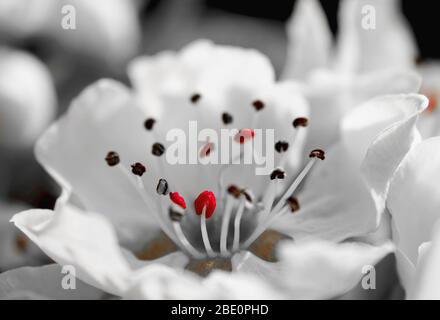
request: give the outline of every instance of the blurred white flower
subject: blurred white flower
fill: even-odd
[[[271,65],[266,58],[254,50],[220,46],[201,40],[176,53],[168,52],[152,57],[140,57],[130,65],[129,72],[135,92],[114,81],[102,80],[86,89],[72,104],[65,116],[51,126],[37,143],[36,154],[39,161],[65,190],[54,210],[31,210],[15,215],[12,221],[50,257],[59,264],[75,265],[79,279],[113,295],[146,298],[224,297],[249,298],[275,297],[302,298],[328,298],[342,294],[358,283],[364,264],[374,264],[392,250],[386,242],[377,247],[358,242],[344,243],[350,239],[366,235],[377,228],[381,218],[360,171],[364,157],[379,150],[392,138],[398,148],[390,148],[384,170],[399,162],[405,153],[400,149],[412,136],[415,120],[427,104],[426,98],[418,95],[393,95],[376,98],[354,109],[344,117],[340,129],[342,139],[325,153],[320,150],[311,151],[309,161],[302,167],[302,149],[308,122],[308,105],[291,83],[276,83]],[[170,129],[181,129],[187,133],[189,120],[197,120],[199,128],[273,128],[277,140],[287,142],[287,150],[276,155],[276,164],[283,167],[270,176],[256,176],[253,165],[172,165],[164,160],[165,136]],[[159,179],[166,179],[169,190],[176,193],[165,196],[163,184],[156,190]],[[286,180],[293,181],[286,192],[278,199]],[[207,221],[204,217],[212,213],[213,196],[217,203],[214,215]],[[213,269],[230,270],[214,272],[204,280],[194,274],[207,275]],[[276,256],[276,248],[281,239],[286,241]],[[204,290],[191,292],[187,283]],[[186,211],[177,208],[183,206],[181,197],[187,201]],[[215,147],[208,156],[212,156],[219,152]],[[201,193],[202,208],[197,205]],[[203,190],[211,190],[213,194],[206,195]],[[298,188],[305,175],[308,179]]]
[[[140,39],[140,27],[137,9],[137,0],[96,0],[92,1],[82,0],[31,0],[21,1],[0,0],[0,25],[3,34],[11,38],[24,38],[32,36],[49,37],[60,48],[67,52],[73,52],[93,57],[98,62],[103,62],[109,67],[123,67],[127,61],[137,53]],[[67,30],[62,28],[62,21],[68,11],[62,11],[63,6],[68,6],[74,9],[75,30]]]
[[[31,55],[24,52],[4,47],[0,47],[0,70],[2,70],[0,76],[0,146],[4,147],[15,148],[30,147],[38,137],[54,118],[56,110],[56,94],[52,79],[46,67],[38,60]]]
[[[418,124],[418,127],[423,138],[427,138],[440,135],[440,110],[439,106],[440,100],[440,63],[437,61],[429,61],[418,66],[418,71],[422,78],[422,82],[421,93],[422,93],[429,98],[429,105],[427,109],[423,114]]]
[[[345,113],[353,107],[378,95],[419,92],[420,79],[412,68],[416,57],[416,51],[413,40],[398,6],[400,2],[396,0],[383,1],[345,0],[340,3],[338,40],[335,45],[324,13],[318,1],[314,0],[300,0],[287,26],[288,42],[288,49],[283,78],[299,81],[303,84],[303,91],[310,103],[311,117],[316,120],[310,125],[310,137],[308,145],[320,145],[324,147],[338,140],[338,124]],[[376,29],[363,29],[361,22],[364,14],[362,8],[366,5],[374,7],[376,15]]]

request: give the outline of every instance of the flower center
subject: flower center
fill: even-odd
[[[286,177],[286,173],[282,167],[289,147],[295,144],[297,132],[308,125],[308,118],[300,117],[293,120],[294,135],[292,139],[277,141],[273,147],[280,155],[276,168],[268,175],[266,189],[262,195],[255,197],[250,189],[244,188],[236,184],[224,185],[224,178],[235,162],[233,158],[230,164],[222,164],[217,178],[219,194],[215,195],[211,190],[200,190],[194,201],[189,202],[184,198],[185,190],[174,190],[172,181],[161,178],[155,184],[156,194],[147,192],[144,184],[143,175],[149,171],[140,161],[131,165],[131,171],[120,162],[119,154],[115,151],[110,151],[105,158],[108,166],[116,168],[131,181],[148,209],[155,217],[162,230],[171,241],[192,259],[191,268],[202,274],[205,267],[217,267],[228,269],[230,265],[230,257],[235,253],[245,249],[251,249],[262,235],[267,233],[274,221],[285,215],[300,210],[300,204],[294,193],[318,160],[324,160],[325,156],[323,150],[317,149],[310,152],[308,162],[283,193],[279,194],[280,184]],[[255,131],[250,127],[238,131],[233,141],[238,144],[245,144],[254,139]],[[162,144],[155,142],[151,148],[151,153],[159,159],[167,150]],[[209,157],[216,147],[214,143],[208,141],[200,153],[200,157]],[[258,249],[261,255],[269,256],[274,243],[262,241],[263,247],[267,246],[268,250]],[[143,124],[149,132],[157,126],[156,119],[148,118]],[[260,100],[254,100],[251,104],[257,113],[265,107],[265,103]],[[232,123],[234,116],[228,113],[223,113],[221,119],[224,125]],[[189,98],[194,105],[203,97],[199,94],[195,94]],[[154,203],[158,204],[159,211],[152,208]],[[242,150],[237,158],[241,159],[244,155]],[[158,167],[163,170],[163,164]]]

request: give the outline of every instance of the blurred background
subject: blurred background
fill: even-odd
[[[175,50],[196,39],[208,38],[217,43],[256,48],[269,57],[279,75],[285,62],[287,40],[286,33],[286,22],[291,15],[295,4],[293,0],[273,1],[249,0],[73,0],[0,0],[0,198],[3,204],[18,203],[26,207],[51,208],[58,194],[58,190],[34,159],[32,146],[39,133],[55,118],[65,111],[69,103],[85,86],[102,77],[115,78],[128,84],[126,73],[126,63],[135,56],[142,54],[154,54],[163,50]],[[440,47],[434,34],[437,20],[436,3],[432,1],[402,0],[403,11],[413,29],[419,48],[420,60],[440,58]],[[76,8],[77,28],[74,32],[63,30],[60,26],[62,5],[73,4]],[[337,37],[338,26],[337,17],[339,0],[321,0],[333,33]],[[18,75],[10,67],[15,64],[22,69]],[[17,97],[7,96],[12,92],[18,92]],[[44,107],[38,104],[40,98],[44,103]]]

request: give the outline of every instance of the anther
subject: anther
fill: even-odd
[[[246,129],[242,129],[236,134],[235,139],[235,141],[240,143],[241,144],[242,144],[248,140],[249,140],[253,139],[255,135],[255,131],[253,129],[245,128]]]
[[[157,193],[161,195],[167,195],[169,192],[168,182],[165,179],[161,178],[158,183],[156,189]]]
[[[325,152],[323,150],[319,149],[314,149],[316,150],[312,150],[309,155],[310,158],[317,158],[321,160],[324,160],[325,158]]]
[[[142,176],[146,171],[146,170],[145,166],[138,162],[136,163],[131,165],[132,171],[132,173],[138,176]]]
[[[170,192],[169,195],[172,202],[184,209],[186,209],[186,203],[184,198],[177,192]]]
[[[284,141],[280,141],[276,142],[275,146],[275,150],[279,153],[285,152],[287,151],[289,146],[288,142]]]
[[[225,111],[222,115],[222,120],[225,125],[227,125],[233,122],[233,118],[232,115],[226,112]]]
[[[270,178],[271,180],[278,179],[284,179],[286,175],[284,171],[280,169],[276,169],[271,173]]]
[[[291,212],[295,212],[299,210],[300,209],[300,205],[298,199],[296,197],[292,196],[286,200],[286,202],[290,208]]]
[[[201,99],[201,95],[197,93],[193,94],[190,98],[190,101],[194,104],[195,104]]]
[[[161,156],[165,151],[165,147],[160,143],[154,143],[152,147],[152,154],[156,156]]]
[[[214,148],[214,144],[210,142],[208,142],[202,147],[199,153],[200,158],[203,158],[209,156],[212,150],[213,152]]]
[[[145,128],[150,131],[153,127],[156,121],[156,120],[152,118],[149,118],[145,120],[144,125]]]
[[[308,123],[308,119],[304,117],[300,117],[295,119],[294,119],[293,123],[293,127],[296,128],[300,126],[303,127],[307,127]]]
[[[241,194],[241,188],[240,190],[237,186],[233,185],[230,185],[227,190],[227,192],[231,195],[236,198],[239,198]]]
[[[105,159],[108,165],[110,166],[114,166],[118,164],[119,164],[120,160],[118,153],[117,153],[113,151],[109,151]]]
[[[199,195],[194,202],[194,204],[195,210],[197,215],[202,215],[204,207],[205,209],[206,207],[206,218],[208,219],[211,217],[215,210],[216,206],[216,200],[215,195],[210,191],[206,190],[199,194]]]
[[[252,102],[252,106],[254,107],[256,111],[260,111],[261,110],[265,107],[265,103],[263,101],[259,100],[256,100]]]

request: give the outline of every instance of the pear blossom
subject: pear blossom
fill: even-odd
[[[339,8],[339,29],[336,43],[334,41],[323,11],[318,0],[302,0],[297,2],[296,8],[287,26],[288,44],[286,63],[282,78],[298,81],[302,87],[302,91],[310,103],[311,118],[316,119],[310,126],[308,147],[318,144],[325,147],[339,140],[338,125],[344,114],[357,105],[379,95],[418,92],[420,85],[420,77],[412,68],[418,52],[413,45],[413,37],[399,9],[400,0],[381,1],[347,0],[341,2]],[[374,29],[364,27],[362,23],[367,13],[374,14]],[[373,8],[374,12],[365,12],[364,7]]]
[[[54,85],[48,70],[43,63],[28,53],[10,48],[4,47],[0,47],[0,68],[2,71],[0,75],[0,146],[10,148],[23,148],[32,146],[35,141],[38,137],[47,127],[54,117],[56,112],[56,95]]]
[[[425,97],[415,94],[387,95],[370,100],[355,108],[344,117],[339,128],[341,140],[326,151],[318,149],[303,151],[310,116],[307,103],[293,82],[276,82],[273,70],[267,58],[254,50],[215,45],[206,41],[197,41],[177,52],[164,52],[152,57],[137,57],[128,68],[134,90],[112,80],[101,80],[85,89],[72,103],[68,111],[42,135],[35,147],[37,159],[64,190],[53,210],[31,209],[15,215],[11,221],[58,264],[75,266],[77,278],[87,284],[115,296],[130,298],[331,298],[343,294],[358,283],[364,265],[374,264],[394,249],[386,242],[376,246],[354,239],[373,233],[380,224],[382,213],[361,174],[364,158],[382,148],[392,138],[397,147],[390,150],[385,169],[395,168],[406,153],[405,147],[413,136],[415,121],[428,103]],[[248,147],[258,128],[275,129],[276,145],[265,145],[276,150],[276,168],[270,175],[255,175],[255,165],[171,164],[165,161],[165,152],[171,146],[165,135],[175,127],[187,133],[189,121],[197,121],[201,128],[235,128],[249,133],[246,139],[234,139],[235,143]],[[16,269],[0,276],[0,285],[23,274],[46,272],[42,270]],[[222,150],[208,141],[200,146],[205,152],[198,157],[213,157]],[[40,286],[36,293],[45,296]]]
[[[367,178],[373,189],[378,207],[388,211],[392,218],[392,235],[397,248],[396,253],[398,270],[402,284],[406,290],[407,298],[436,299],[440,297],[438,289],[438,276],[434,271],[438,266],[439,215],[438,190],[436,183],[439,172],[440,146],[440,137],[433,137],[422,141],[419,132],[415,130],[411,139],[399,147],[402,151],[406,149],[407,153],[399,163],[391,169],[379,163],[389,152],[384,149],[392,145],[398,146],[393,138],[388,140],[382,151],[367,156],[365,164]],[[380,176],[376,173],[384,173]]]
[[[5,0],[0,2],[0,24],[2,32],[7,39],[48,38],[51,45],[56,44],[58,50],[62,49],[65,53],[72,52],[92,58],[97,62],[102,62],[111,68],[121,67],[136,54],[140,40],[140,27],[137,15],[137,0],[99,0],[95,1],[79,0],[35,0],[15,1]],[[65,29],[64,20],[68,21],[68,27],[74,29]]]

